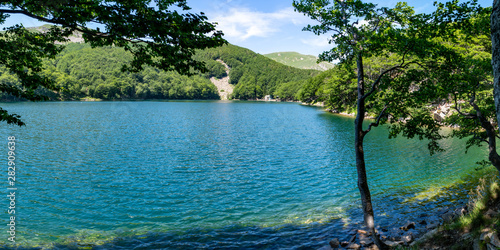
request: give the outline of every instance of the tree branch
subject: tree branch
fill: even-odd
[[[391,68],[386,70],[380,74],[376,80],[372,85],[370,91],[361,97],[360,99],[364,100],[372,94],[374,94],[373,93],[380,82],[383,76],[397,69],[404,68],[410,65],[410,64],[417,63],[418,65],[418,62],[412,61],[405,64],[405,59],[406,55],[410,49],[409,49],[403,53],[402,60],[401,64],[395,66]]]
[[[489,141],[480,137],[474,132],[475,133],[471,133],[473,134],[473,138],[482,142],[489,144]]]
[[[22,14],[40,21],[56,24],[63,25],[61,26],[66,27],[79,31],[88,35],[100,37],[108,37],[111,35],[108,33],[98,32],[92,31],[92,30],[85,27],[70,25],[64,22],[58,20],[52,19],[47,18],[32,14],[32,13],[23,9],[19,10],[1,9],[0,8],[0,13],[15,14]],[[117,37],[117,39],[133,43],[151,43],[153,42],[149,41],[142,39],[130,39],[123,37]],[[100,22],[93,20],[92,22],[102,24],[104,23]]]
[[[458,108],[458,104],[457,97],[456,93],[453,93],[454,97],[454,101],[455,105],[453,108],[461,115],[465,117],[467,119],[476,119],[477,117],[477,115],[469,113],[464,113]]]
[[[376,122],[370,124],[368,128],[366,129],[368,130],[364,130],[363,133],[365,135],[369,132],[371,131],[372,127],[378,127],[380,123],[380,121],[381,119],[388,107],[387,104],[386,104],[383,109],[379,114],[376,119]]]

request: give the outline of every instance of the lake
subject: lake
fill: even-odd
[[[353,118],[330,114],[317,108],[287,103],[202,101],[182,102],[76,102],[4,103],[1,108],[21,115],[27,126],[20,128],[2,123],[0,134],[6,159],[8,136],[16,136],[16,243],[26,247],[53,247],[66,248],[99,246],[103,249],[212,248],[319,248],[335,237],[346,240],[348,231],[361,226],[362,221],[353,148]],[[445,151],[430,157],[425,142],[400,138],[389,140],[386,127],[374,128],[367,136],[365,145],[369,182],[373,197],[377,224],[388,229],[400,226],[409,220],[466,199],[464,191],[441,192],[475,171],[475,162],[485,158],[485,149],[472,149],[464,155],[464,140],[443,140]],[[0,202],[4,224],[8,222],[8,197]],[[0,231],[0,246],[7,243],[7,225]],[[3,188],[7,194],[7,160],[4,161]]]

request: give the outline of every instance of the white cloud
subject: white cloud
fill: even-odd
[[[226,38],[233,39],[239,41],[243,41],[251,37],[268,37],[279,31],[283,26],[291,24],[302,27],[310,20],[299,13],[293,11],[293,8],[287,8],[276,12],[268,13],[260,12],[242,8],[230,8],[226,14],[219,13],[213,20],[218,23],[217,28],[223,31]]]
[[[315,47],[324,48],[328,48],[333,46],[330,43],[329,45],[329,40],[330,36],[328,35],[319,35],[321,36],[316,36],[306,39],[301,39],[301,41],[303,44]]]

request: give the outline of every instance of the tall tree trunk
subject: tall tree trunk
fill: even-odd
[[[358,179],[358,186],[360,193],[362,203],[362,207],[364,215],[364,221],[366,226],[370,232],[375,243],[379,249],[388,249],[387,245],[382,242],[376,233],[374,225],[374,215],[367,178],[364,155],[363,144],[364,137],[366,133],[363,129],[363,122],[366,114],[364,95],[364,87],[363,56],[361,52],[357,56],[357,85],[358,98],[357,105],[357,113],[355,121],[355,143],[356,163]]]
[[[493,2],[492,11],[490,19],[491,25],[492,54],[492,62],[494,81],[494,98],[498,123],[498,126],[500,126],[500,0],[494,0]]]
[[[499,172],[500,174],[500,156],[497,152],[496,147],[496,134],[495,129],[492,123],[486,119],[487,118],[483,116],[481,111],[477,104],[472,101],[470,101],[470,103],[476,111],[476,115],[483,129],[485,129],[488,139],[487,138],[489,153],[489,159],[491,163]]]

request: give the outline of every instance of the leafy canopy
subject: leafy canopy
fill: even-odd
[[[76,31],[81,32],[85,41],[93,47],[112,46],[122,47],[133,54],[133,58],[129,64],[123,66],[122,70],[141,71],[146,64],[164,70],[175,70],[182,74],[189,74],[194,70],[205,70],[204,63],[196,60],[192,57],[196,49],[201,49],[220,46],[225,43],[222,32],[215,30],[215,24],[208,22],[204,13],[197,14],[186,12],[190,10],[185,0],[129,0],[125,1],[91,0],[58,0],[46,1],[24,0],[2,1],[0,3],[0,24],[4,23],[10,14],[21,14],[38,20],[57,25],[51,27],[49,31],[41,33],[31,32],[21,25],[16,25],[6,29],[0,35],[0,64],[18,76],[22,86],[22,89],[6,84],[0,84],[0,91],[33,101],[44,100],[44,96],[35,94],[35,90],[40,86],[54,90],[55,86],[50,79],[41,76],[43,58],[53,58],[63,49],[62,45],[55,44],[67,42],[67,37]],[[21,125],[25,124],[16,116],[8,115],[5,110],[0,110],[0,120]],[[95,26],[104,27],[94,29]]]

